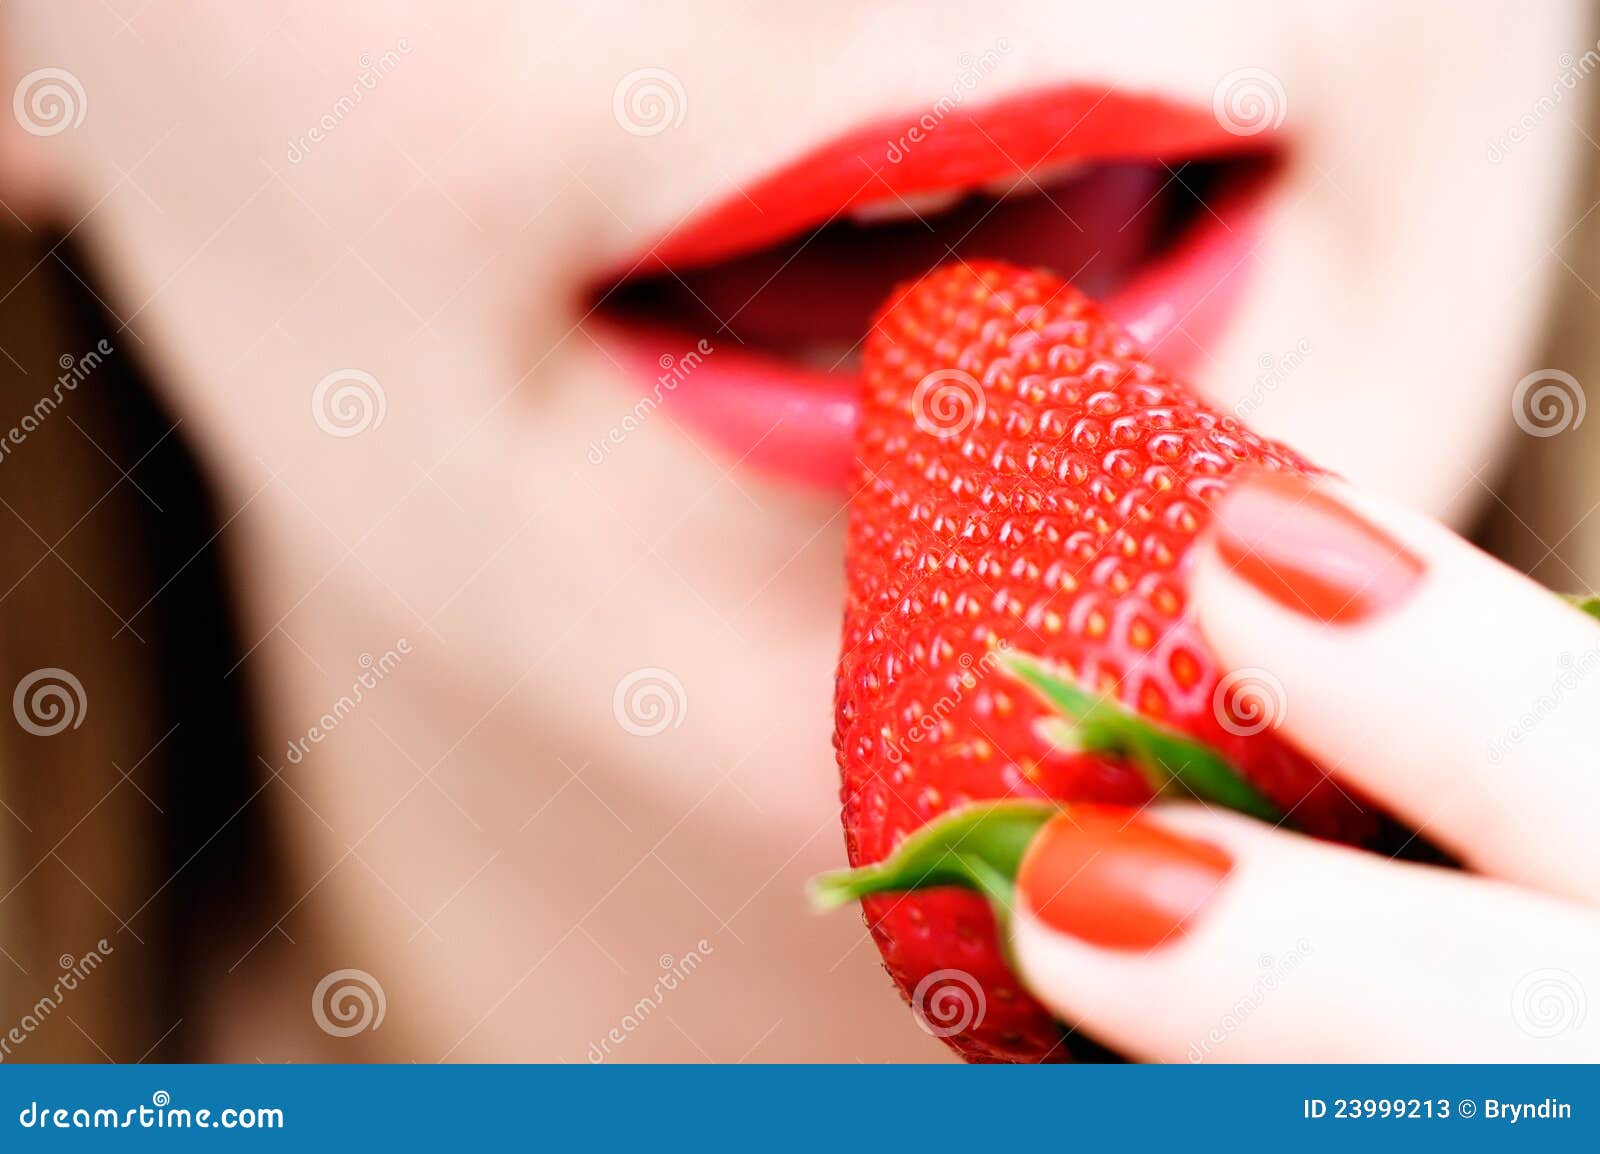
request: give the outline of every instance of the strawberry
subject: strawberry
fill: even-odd
[[[879,863],[935,818],[979,800],[1009,798],[1144,804],[1155,787],[1137,752],[1145,738],[1183,745],[1185,763],[1208,758],[1242,778],[1238,790],[1307,832],[1350,842],[1373,842],[1392,828],[1279,738],[1271,727],[1271,683],[1228,682],[1186,611],[1186,555],[1208,520],[1210,506],[1242,470],[1316,471],[1293,451],[1257,436],[1164,372],[1093,301],[1049,273],[985,263],[951,265],[898,292],[876,320],[865,348],[857,475],[846,545],[847,596],[836,692],[836,733],[848,857],[855,867]],[[863,909],[889,972],[927,1027],[974,1061],[1059,1060],[1096,1053],[1092,1043],[1068,1032],[1022,989],[1005,964],[991,907],[977,894],[947,887],[866,895]],[[1014,673],[1018,653],[1040,659],[1086,712],[1102,700],[1152,725],[1120,723],[1123,740],[1063,742],[1054,711]]]

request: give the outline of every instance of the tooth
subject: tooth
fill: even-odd
[[[1079,175],[1090,167],[1086,162],[1068,161],[1033,169],[1025,175],[1019,172],[987,182],[980,190],[995,199],[1032,194],[1045,185],[1061,182]]]
[[[915,219],[941,213],[959,201],[965,195],[961,190],[894,196],[853,206],[847,211],[850,217],[860,223],[877,223],[886,221]]]
[[[808,368],[830,372],[853,373],[859,364],[859,342],[852,344],[840,341],[818,341],[806,343],[792,351],[791,359]]]

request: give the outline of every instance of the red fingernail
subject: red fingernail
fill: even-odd
[[[1243,481],[1222,499],[1215,515],[1215,545],[1219,556],[1232,571],[1282,606],[1324,623],[1350,624],[1388,610],[1404,600],[1423,573],[1422,562],[1398,542],[1301,477],[1267,473]]]
[[[1070,813],[1051,820],[1030,844],[1017,876],[1017,892],[1026,909],[1051,928],[1097,946],[1128,950],[1147,950],[1179,938],[1231,870],[1232,860],[1221,848],[1161,829],[1137,817],[1135,811],[1114,807],[1074,806]]]

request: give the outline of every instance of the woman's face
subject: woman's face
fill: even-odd
[[[840,857],[829,719],[849,457],[851,350],[894,281],[946,259],[986,256],[1048,264],[1093,288],[1169,361],[1253,425],[1356,480],[1458,521],[1482,501],[1552,283],[1570,276],[1551,251],[1568,227],[1582,84],[1562,86],[1589,43],[1579,7],[1339,6],[1039,3],[979,4],[451,6],[189,6],[8,8],[0,40],[20,101],[3,150],[8,200],[64,219],[98,265],[125,352],[146,362],[220,487],[221,539],[242,594],[248,675],[268,701],[263,731],[284,828],[329,914],[392,943],[397,986],[471,966],[482,982],[447,992],[449,1022],[481,1020],[457,1055],[495,1039],[515,1047],[529,999],[498,996],[545,965],[633,993],[655,962],[703,937],[747,970],[800,959],[818,990],[862,989],[863,1016],[885,1002],[857,925],[805,921],[799,879]],[[317,724],[364,670],[403,639],[409,652],[348,718]],[[23,98],[20,77],[61,68],[66,120]],[[808,1028],[788,1021],[763,1054],[806,1053]]]

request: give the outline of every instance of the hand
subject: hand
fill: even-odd
[[[1600,624],[1435,524],[1330,481],[1297,490],[1266,478],[1237,487],[1224,501],[1191,580],[1193,610],[1222,663],[1250,682],[1279,732],[1320,762],[1340,784],[1374,801],[1460,861],[1468,872],[1388,860],[1226,814],[1184,806],[1056,819],[1032,846],[1019,878],[1013,946],[1027,984],[1066,1022],[1128,1056],[1154,1061],[1600,1061]]]

